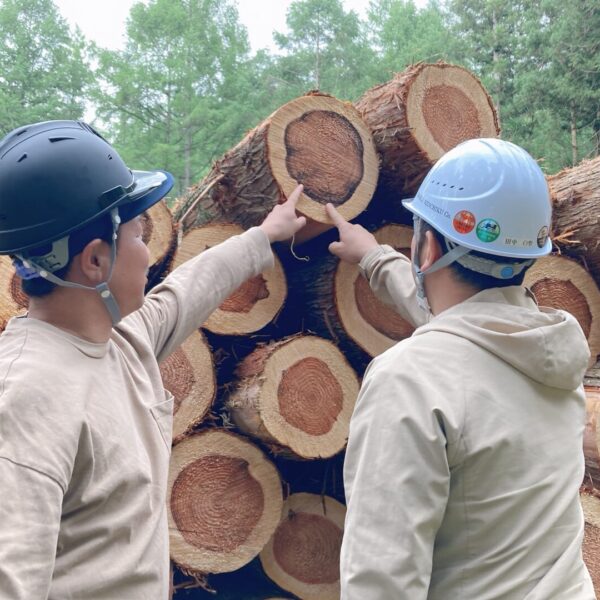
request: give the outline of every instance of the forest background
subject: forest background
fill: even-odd
[[[432,0],[421,9],[410,0],[372,0],[364,17],[345,9],[341,0],[294,0],[287,11],[287,31],[274,33],[275,49],[252,51],[234,0],[149,0],[133,4],[128,17],[123,50],[103,49],[87,39],[78,28],[71,29],[52,0],[0,0],[0,110],[0,137],[19,125],[46,119],[80,119],[92,111],[95,126],[114,144],[126,162],[138,168],[162,168],[176,175],[175,197],[202,178],[216,159],[237,143],[247,132],[284,103],[315,88],[343,100],[356,101],[368,88],[387,81],[411,63],[443,60],[466,67],[480,78],[499,109],[503,138],[525,146],[548,174],[600,154],[600,1],[594,0]]]

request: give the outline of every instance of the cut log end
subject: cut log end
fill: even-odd
[[[171,212],[165,202],[158,202],[147,211],[141,215],[142,233],[142,238],[149,251],[148,289],[152,287],[162,279],[169,271],[177,243],[177,235]]]
[[[325,211],[325,204],[329,202],[335,204],[346,219],[352,219],[363,211],[369,203],[376,186],[379,168],[374,145],[370,132],[353,107],[332,97],[323,95],[308,95],[289,102],[272,115],[267,138],[271,172],[287,198],[299,183],[304,184],[304,192],[298,204],[298,211],[320,224],[332,225]]]
[[[230,553],[243,544],[258,523],[264,509],[264,496],[260,484],[250,475],[248,462],[241,458],[227,456],[209,455],[198,459],[182,469],[174,483],[171,495],[171,507],[173,518],[178,529],[187,543],[195,547],[219,553]],[[199,482],[210,482],[210,490],[198,485]],[[244,502],[240,503],[239,498],[244,498]]]
[[[171,555],[173,560],[188,572],[203,573],[219,573],[233,571],[248,563],[259,553],[273,533],[279,521],[283,502],[280,479],[276,470],[259,449],[239,436],[219,430],[208,430],[185,439],[174,447],[171,461],[168,495],[169,521],[171,532]]]
[[[285,275],[279,259],[275,256],[273,268],[245,282],[214,311],[203,326],[211,332],[222,335],[242,335],[258,331],[272,322],[283,306],[287,293],[287,285]],[[184,236],[175,256],[174,267],[178,266],[195,256],[233,236],[243,233],[243,229],[236,224],[214,223],[189,230]]]
[[[284,141],[286,152],[286,163],[289,174],[296,180],[303,183],[305,195],[322,204],[330,202],[337,206],[347,201],[353,194],[363,177],[363,159],[364,149],[361,137],[350,121],[344,116],[332,111],[313,110],[290,122],[286,128]],[[341,166],[339,160],[344,160]]]
[[[413,134],[419,145],[433,163],[449,150],[468,139],[483,137],[498,137],[499,128],[491,99],[477,78],[466,70],[455,65],[424,65],[410,86],[407,96],[407,118],[413,130]]]
[[[200,331],[196,331],[175,351],[165,360],[161,363],[160,368],[164,386],[174,397],[173,438],[175,442],[202,422],[209,410],[216,395],[216,380],[212,354],[207,342]]]
[[[307,600],[326,600],[339,598],[340,591],[339,576],[339,563],[345,513],[345,507],[332,498],[310,494],[302,493],[290,496],[284,504],[283,517],[274,535],[260,555],[261,562],[267,575],[281,587]]]
[[[558,255],[552,255],[537,260],[525,275],[524,284],[532,290],[540,306],[545,306],[567,311],[577,319],[587,339],[591,354],[590,367],[595,363],[600,352],[600,292],[591,275],[580,265],[574,260]]]
[[[593,492],[600,494],[600,429],[598,426],[598,419],[600,415],[600,387],[585,385],[586,403],[586,422],[584,433],[583,447],[585,462],[585,474],[583,482],[583,487]]]
[[[0,280],[1,284],[0,295],[0,330],[4,329],[9,320],[13,317],[26,312],[28,305],[28,297],[23,293],[21,285],[21,279],[16,274],[10,256],[0,256]]]
[[[242,430],[283,451],[291,452],[290,457],[321,458],[332,456],[344,448],[348,433],[349,421],[358,392],[358,378],[341,353],[333,343],[315,336],[296,336],[257,349],[242,362],[237,372],[239,380],[235,389],[228,398],[227,405],[234,421]]]
[[[382,160],[382,170],[383,188],[406,194],[414,193],[433,164],[446,152],[465,140],[477,137],[498,137],[500,130],[497,114],[490,96],[477,78],[463,67],[440,62],[435,64],[418,63],[410,66],[387,83],[368,90],[356,103],[358,111],[372,131],[377,148]]]
[[[600,499],[596,497],[583,492],[580,496],[585,518],[585,532],[582,550],[583,557],[593,582],[596,593],[600,593]]]
[[[394,343],[411,335],[415,328],[400,316],[395,310],[381,302],[372,291],[367,281],[360,274],[356,265],[340,262],[335,277],[335,294],[337,309],[342,324],[349,337],[371,356],[376,356],[391,347]],[[373,233],[380,244],[390,245],[410,258],[410,247],[412,236],[412,228],[401,225],[386,225]]]

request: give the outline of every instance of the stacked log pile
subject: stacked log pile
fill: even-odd
[[[411,220],[399,200],[412,195],[429,169],[442,154],[467,138],[499,136],[500,129],[493,103],[478,79],[460,66],[415,64],[386,84],[367,91],[355,106],[315,92],[282,106],[214,164],[208,175],[177,201],[172,217],[159,208],[150,214],[145,230],[152,252],[151,286],[165,277],[173,267],[259,222],[301,182],[305,188],[297,210],[308,217],[308,225],[291,244],[275,244],[275,268],[249,281],[228,298],[190,338],[160,366],[165,386],[175,397],[174,443],[168,495],[175,598],[210,598],[257,600],[282,598],[339,599],[339,551],[343,532],[344,496],[342,470],[348,424],[364,371],[370,359],[413,333],[412,326],[376,298],[356,267],[341,263],[326,250],[337,235],[325,213],[324,204],[332,201],[345,217],[368,227],[380,241],[410,256]],[[596,426],[600,404],[600,368],[592,366],[600,352],[600,252],[597,239],[600,212],[600,157],[549,178],[555,210],[556,254],[537,262],[526,277],[541,303],[573,312],[586,335],[593,357],[587,380],[588,420],[586,431],[586,498],[600,497],[600,438]],[[27,307],[9,266],[0,260],[0,276],[3,282],[0,321]],[[599,552],[588,544],[585,556],[600,582]],[[585,532],[591,540],[600,524],[590,524]]]

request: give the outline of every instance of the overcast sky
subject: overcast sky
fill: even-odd
[[[93,40],[102,47],[114,49],[122,49],[124,45],[125,21],[135,0],[54,0],[59,10],[71,25],[77,24],[88,39]],[[285,31],[285,20],[286,12],[292,0],[237,0],[241,22],[247,27],[250,41],[253,51],[267,47],[275,49],[272,39],[272,31]],[[346,10],[355,10],[360,16],[365,16],[370,0],[342,0]],[[417,0],[416,5],[426,4],[426,0]]]

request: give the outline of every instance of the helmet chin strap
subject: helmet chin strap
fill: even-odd
[[[18,254],[16,256],[27,270],[35,272],[39,276],[59,286],[64,287],[76,288],[97,291],[111,318],[113,326],[120,322],[121,316],[119,307],[115,299],[108,286],[108,283],[111,279],[116,259],[116,243],[118,235],[118,231],[121,221],[117,207],[110,211],[113,232],[111,242],[111,259],[109,272],[107,280],[93,287],[63,280],[53,274],[46,267],[51,264],[54,257],[54,243],[53,249],[50,254],[43,257],[39,257],[37,262],[28,257]]]

